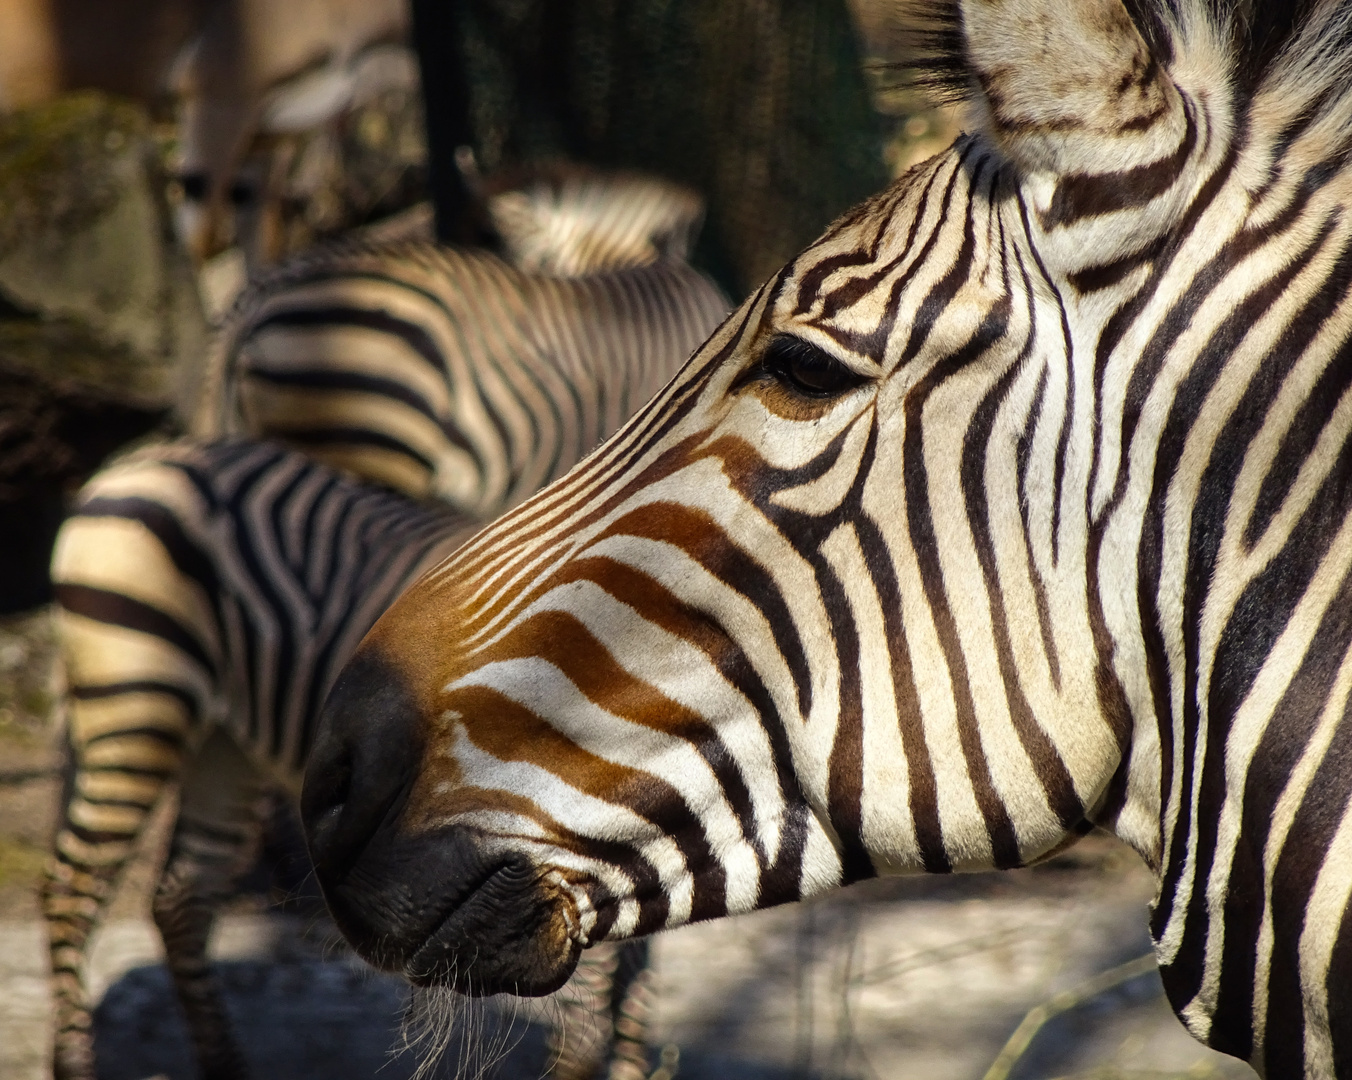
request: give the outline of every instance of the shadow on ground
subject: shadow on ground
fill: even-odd
[[[392,1054],[392,1048],[401,1044],[400,1026],[407,995],[401,981],[372,974],[346,962],[305,961],[293,962],[236,961],[215,964],[233,1024],[256,1080],[408,1080],[417,1069],[418,1057],[412,1053]],[[131,969],[108,989],[94,1017],[99,1080],[140,1080],[160,1074],[172,1080],[195,1080],[196,1072],[179,1010],[166,969],[158,964]],[[513,1044],[497,1075],[504,1077],[541,1077],[545,1065],[543,1028],[518,1021],[505,1034]],[[448,1078],[459,1074],[455,1049],[431,1076]],[[490,1034],[506,1027],[490,1015],[486,1026]]]
[[[251,1067],[253,1080],[412,1080],[420,1057],[414,1052],[392,1053],[401,1044],[400,1025],[408,995],[402,981],[370,973],[348,962],[305,961],[295,962],[236,961],[215,964],[234,1026]],[[158,964],[130,969],[108,989],[94,1016],[99,1080],[196,1079],[197,1074],[167,971]],[[541,1080],[548,1067],[544,1025],[508,1015],[491,1004],[476,1021],[495,1063],[482,1072],[486,1080]],[[680,1057],[680,1077],[688,1080],[814,1080],[792,1070],[692,1051]],[[462,1056],[460,1032],[454,1033],[446,1056],[423,1080],[479,1076],[483,1055]]]

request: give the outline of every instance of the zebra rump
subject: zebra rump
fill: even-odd
[[[423,507],[393,492],[360,485],[280,445],[227,441],[203,445],[187,441],[132,453],[88,482],[58,537],[53,568],[67,681],[66,709],[73,770],[43,891],[57,1006],[55,1075],[86,1080],[93,1076],[90,1018],[82,977],[86,944],[154,806],[169,785],[181,780],[181,807],[153,908],[200,1059],[209,1078],[246,1075],[204,958],[214,905],[230,893],[236,875],[248,866],[258,838],[265,779],[280,781],[294,792],[312,738],[316,715],[337,670],[378,615],[425,566],[450,550],[472,525],[445,507]]]
[[[184,722],[162,732],[165,742],[187,748],[213,724],[225,725],[239,745],[292,787],[305,760],[311,733],[301,718],[313,716],[343,662],[378,616],[419,571],[472,530],[472,523],[444,508],[420,505],[394,493],[354,483],[332,469],[276,444],[229,439],[205,444],[187,440],[137,451],[99,473],[84,487],[60,535],[52,560],[62,637],[67,644],[73,738],[79,746],[87,718],[113,708],[123,682],[135,682],[135,693],[168,695]],[[109,682],[100,663],[138,653],[147,665],[135,678]],[[107,633],[120,644],[94,644]]]

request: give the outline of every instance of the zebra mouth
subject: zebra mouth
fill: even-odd
[[[445,986],[470,996],[510,993],[522,996],[541,996],[560,988],[572,973],[582,949],[572,929],[576,922],[553,889],[544,888],[540,870],[526,857],[514,857],[494,868],[466,890],[407,961],[403,975],[417,986]]]

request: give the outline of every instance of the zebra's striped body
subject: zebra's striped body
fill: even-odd
[[[471,170],[471,184],[508,262],[531,274],[574,277],[645,266],[662,259],[687,260],[692,250],[704,218],[704,201],[695,191],[675,183],[638,172],[598,171],[572,163],[548,162],[482,179]]]
[[[68,685],[68,731],[74,772],[44,892],[57,1000],[56,1073],[61,1077],[93,1078],[88,1012],[81,978],[87,939],[150,813],[167,786],[183,779],[180,815],[154,906],[174,977],[188,1007],[194,1039],[208,1077],[244,1074],[204,963],[214,904],[226,895],[256,849],[259,803],[267,777],[296,789],[320,704],[339,667],[375,619],[415,576],[468,532],[464,517],[418,506],[399,495],[354,484],[328,468],[274,445],[227,441],[215,444],[181,443],[142,451],[101,472],[86,486],[58,538],[53,567]]]
[[[179,691],[174,698],[189,720],[164,729],[163,741],[191,745],[193,732],[209,725],[222,725],[248,754],[294,788],[303,767],[315,714],[339,667],[382,611],[420,571],[467,534],[467,520],[451,512],[423,507],[394,493],[362,486],[275,444],[228,440],[217,443],[182,442],[143,450],[100,472],[87,484],[62,532],[52,561],[65,641],[71,656],[72,736],[78,744],[114,699],[92,693],[92,687],[113,686],[94,666],[116,654],[118,645],[85,645],[85,637],[111,633],[147,647],[147,666],[135,692]],[[151,661],[165,641],[175,646],[159,674]]]
[[[936,77],[971,93],[978,129],[844,217],[741,307],[664,392],[575,471],[493,525],[402,597],[374,629],[332,692],[302,803],[313,852],[331,909],[358,948],[417,979],[544,990],[565,976],[581,945],[800,898],[878,872],[996,869],[1035,860],[1098,822],[1132,844],[1160,875],[1151,928],[1173,1008],[1196,1035],[1273,1077],[1352,1077],[1352,604],[1352,89],[1352,12],[1341,2],[1207,4],[1199,0],[964,0],[926,6]],[[427,750],[376,761],[367,727],[372,709]],[[381,897],[435,878],[437,903],[389,916]],[[394,785],[409,793],[397,820],[376,819]],[[509,930],[484,931],[481,907]]]
[[[378,615],[409,582],[468,533],[469,522],[453,512],[422,507],[397,494],[357,484],[295,452],[267,443],[226,441],[206,444],[186,442],[142,450],[90,481],[59,537],[54,570],[68,680],[68,714],[73,773],[44,893],[57,1000],[56,1071],[60,1077],[92,1078],[88,1008],[81,979],[87,942],[151,811],[166,788],[179,781],[182,802],[153,909],[205,1077],[246,1076],[205,957],[214,911],[255,855],[267,780],[296,789],[320,705],[337,671]],[[573,1005],[575,1031],[554,1031],[558,1077],[587,1080],[609,1056],[643,1060],[643,985],[635,982],[647,959],[645,943],[598,951],[594,993]],[[636,1032],[622,1023],[631,1012],[640,1019]],[[588,1006],[604,1011],[598,1022],[587,1015]]]
[[[412,241],[399,244],[344,243],[310,252],[257,284],[241,299],[215,346],[196,432],[201,435],[240,434],[279,439],[335,466],[417,497],[435,497],[478,517],[488,518],[560,475],[660,388],[726,313],[727,303],[713,283],[678,258],[660,257],[646,265],[568,277],[523,270],[490,253]],[[618,247],[573,242],[596,238],[597,222],[586,229],[535,247],[560,253],[572,269],[588,269],[588,259],[650,259],[661,251],[662,236]],[[568,224],[545,212],[538,225]]]

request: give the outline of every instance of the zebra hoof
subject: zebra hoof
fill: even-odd
[[[54,1080],[95,1080],[95,1061],[92,1040],[86,1035],[78,1039],[63,1039],[59,1036],[54,1051],[52,1073]]]

